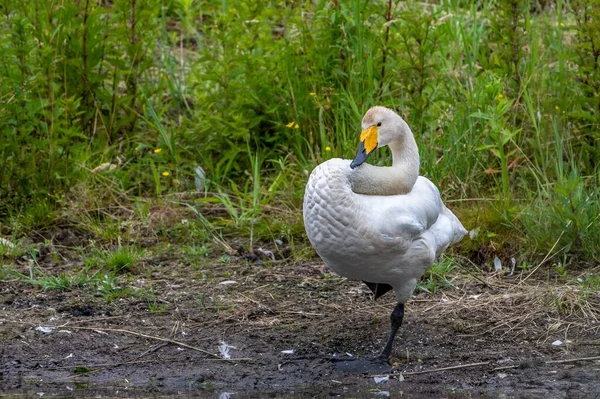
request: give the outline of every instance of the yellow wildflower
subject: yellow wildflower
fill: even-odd
[[[156,148],[155,150],[154,148],[154,153],[158,154],[159,153],[162,151],[162,148]]]
[[[502,100],[504,97],[502,93],[499,93],[497,97],[499,99],[497,100]]]
[[[163,171],[165,172],[162,172],[162,175],[166,177],[170,175],[171,174],[167,171]]]
[[[557,104],[555,107],[556,112],[557,111],[561,109],[560,108]]]
[[[326,146],[325,149],[326,152],[330,152],[331,151],[331,147],[330,146]]]
[[[295,129],[299,129],[299,125],[296,123],[295,122],[294,127]]]
[[[316,93],[314,92],[310,92],[309,95],[314,97],[315,95],[316,97]]]
[[[291,122],[286,125],[287,128],[292,128],[294,125],[294,121]]]

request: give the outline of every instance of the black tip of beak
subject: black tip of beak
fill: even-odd
[[[356,156],[352,162],[351,163],[349,168],[354,169],[364,163],[368,156],[363,142],[362,141],[359,145],[358,152]]]

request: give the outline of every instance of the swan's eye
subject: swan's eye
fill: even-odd
[[[380,122],[376,124],[378,125],[377,126],[379,127],[383,124]]]

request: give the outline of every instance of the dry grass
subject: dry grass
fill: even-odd
[[[472,279],[458,278],[454,283],[457,289],[445,292],[433,298],[425,300],[414,300],[419,305],[411,307],[414,312],[424,317],[429,313],[454,321],[454,327],[457,332],[462,332],[466,336],[508,336],[544,345],[550,340],[562,337],[563,341],[577,341],[600,331],[600,292],[589,293],[576,284],[561,284],[538,281],[532,279],[525,281],[521,279],[507,279],[495,274],[490,274],[480,278],[483,287],[476,288]]]

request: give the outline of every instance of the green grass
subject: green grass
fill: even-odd
[[[181,248],[182,252],[188,257],[192,259],[203,258],[208,256],[210,251],[208,246],[205,244],[203,244],[199,246],[195,244],[185,246]]]
[[[85,257],[84,263],[87,268],[98,268],[113,273],[129,273],[134,272],[134,267],[139,260],[143,259],[146,253],[144,250],[134,246],[128,246],[119,244],[113,249],[92,249],[91,253]]]
[[[103,259],[107,268],[116,272],[120,272],[131,271],[134,265],[139,259],[143,257],[144,252],[138,248],[129,246],[119,246],[113,251],[103,253]]]
[[[154,296],[151,290],[138,289],[127,286],[125,281],[116,274],[108,273],[100,273],[94,277],[94,294],[100,296],[108,303],[110,303],[117,299],[129,297],[150,299]]]
[[[64,272],[57,275],[42,275],[35,279],[23,279],[27,282],[40,287],[45,291],[49,290],[68,291],[77,288],[81,288],[90,284],[92,280],[82,274],[76,274],[72,275]]]
[[[3,238],[0,241],[0,258],[15,258],[24,255],[34,249],[29,247],[23,243],[22,240],[13,240],[9,237],[10,238]]]
[[[417,285],[416,290],[434,294],[438,291],[446,288],[453,287],[451,274],[452,275],[455,267],[455,260],[447,256],[442,256],[423,276]]]
[[[230,237],[242,238],[245,250],[252,251],[258,242],[284,240],[297,260],[307,256],[300,212],[304,185],[313,166],[332,157],[351,157],[356,149],[361,117],[371,105],[380,104],[396,108],[413,128],[421,151],[422,173],[436,182],[453,209],[480,233],[478,240],[461,244],[471,253],[517,257],[519,263],[532,264],[548,255],[576,259],[583,266],[599,261],[600,116],[599,0],[554,1],[543,7],[537,2],[521,0],[483,2],[478,0],[400,3],[353,1],[334,3],[322,0],[292,6],[280,0],[236,2],[179,0],[103,3],[5,0],[0,9],[0,49],[0,215],[2,236],[19,240],[72,224],[98,242],[85,263],[111,273],[133,273],[145,254],[133,243],[143,227],[160,238],[187,245],[186,256],[202,257],[205,250],[230,253]],[[182,208],[189,225],[155,222],[157,209]],[[206,172],[205,188],[196,193],[194,168],[199,164]],[[389,163],[389,152],[381,151],[371,160],[378,164]],[[54,276],[56,286],[70,286],[65,276]],[[17,256],[0,247],[0,257]]]
[[[119,298],[130,297],[151,299],[154,295],[151,289],[140,289],[129,286],[129,276],[142,271],[135,267],[145,258],[147,252],[135,246],[126,246],[120,244],[113,249],[99,249],[92,243],[90,250],[79,248],[64,247],[59,250],[63,255],[50,251],[47,256],[51,258],[50,263],[46,258],[43,262],[39,257],[41,252],[40,245],[26,245],[20,243],[13,248],[0,254],[5,260],[0,266],[0,280],[16,279],[40,288],[44,291],[50,290],[65,291],[83,290],[94,296],[102,297],[109,303]],[[65,255],[74,258],[77,265],[67,270],[59,272],[52,272],[53,267],[60,265]],[[19,271],[24,261],[28,264],[26,272]],[[43,245],[49,249],[53,243],[48,242]]]
[[[30,268],[28,274],[19,273],[9,268],[0,267],[0,278],[16,278],[23,282],[27,283],[40,288],[44,291],[54,290],[59,291],[66,291],[83,290],[93,296],[102,297],[108,304],[119,298],[125,298],[130,297],[146,299],[150,301],[154,296],[152,289],[139,289],[128,286],[127,280],[116,273],[97,270],[93,272],[88,268],[66,272],[61,272],[55,275],[51,274],[47,274],[38,268]],[[160,308],[160,304],[156,304],[155,310]]]

